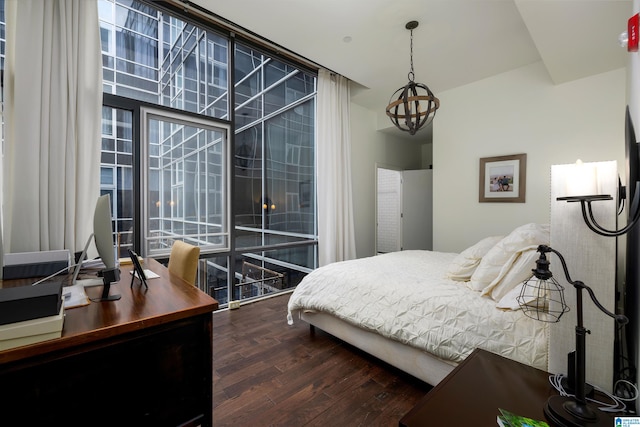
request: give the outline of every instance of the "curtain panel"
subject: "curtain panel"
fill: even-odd
[[[92,232],[92,218],[99,192],[101,135],[102,81],[101,50],[97,2],[82,0],[6,0],[6,53],[4,94],[5,98],[5,141],[3,203],[4,253],[17,252],[68,249],[73,253],[80,250]]]
[[[344,77],[320,68],[318,76],[317,107],[317,152],[318,196],[317,200],[318,210],[318,237],[319,265],[321,266],[334,262],[356,258],[354,224],[352,198],[350,120],[350,92],[349,81]]]

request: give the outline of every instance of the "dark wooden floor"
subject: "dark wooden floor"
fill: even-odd
[[[397,426],[400,419],[429,390],[430,386],[405,374],[386,364],[319,330],[312,335],[307,324],[298,320],[290,327],[286,322],[288,294],[242,306],[239,310],[215,312],[213,319],[214,386],[213,417],[215,426],[258,426],[263,425],[286,426]]]

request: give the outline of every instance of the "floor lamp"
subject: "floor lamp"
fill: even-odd
[[[577,324],[575,328],[576,349],[575,354],[575,396],[551,396],[546,402],[544,411],[547,418],[562,427],[569,426],[611,426],[611,421],[603,417],[601,412],[597,407],[586,400],[586,373],[586,334],[590,332],[583,326],[583,314],[582,291],[586,290],[594,304],[604,313],[613,318],[620,324],[628,323],[627,317],[623,315],[616,315],[605,308],[597,299],[592,289],[580,281],[573,281],[570,277],[564,257],[557,250],[545,245],[540,245],[537,250],[540,254],[532,276],[524,282],[522,290],[517,299],[520,306],[528,317],[547,322],[558,322],[563,314],[569,309],[564,300],[564,289],[553,277],[546,254],[553,253],[560,259],[566,279],[576,290],[577,314]]]

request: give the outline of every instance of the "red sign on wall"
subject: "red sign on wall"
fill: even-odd
[[[639,14],[635,14],[635,15],[631,17],[628,21],[628,43],[627,48],[628,52],[638,52],[639,33],[638,35],[639,27]]]

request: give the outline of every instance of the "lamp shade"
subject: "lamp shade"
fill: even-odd
[[[566,179],[566,196],[580,196],[595,195],[599,194],[597,175],[597,166],[593,163],[584,163],[578,159],[575,164],[571,165],[569,173]]]
[[[526,316],[544,322],[553,323],[558,322],[563,314],[569,310],[564,298],[564,288],[551,276],[546,279],[537,278],[535,274],[528,279],[523,283],[521,292],[517,299],[518,303]]]

